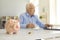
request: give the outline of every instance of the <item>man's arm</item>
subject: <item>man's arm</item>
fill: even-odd
[[[48,28],[44,25],[46,24],[43,24],[36,16],[36,24],[40,26],[39,27],[46,29]]]
[[[36,18],[37,19],[36,24],[40,26],[39,27],[46,29],[48,29],[48,27],[52,27],[53,25],[48,24],[44,24],[40,21],[38,20],[40,19]]]
[[[20,19],[20,24],[21,28],[26,28],[26,24],[24,23],[25,21],[23,16],[21,14]]]
[[[40,26],[38,27],[44,28],[46,26],[40,21],[38,20],[37,19],[36,24]]]

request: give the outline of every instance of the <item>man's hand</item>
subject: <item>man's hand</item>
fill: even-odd
[[[52,27],[54,25],[46,24],[45,23],[45,27]]]
[[[26,28],[34,28],[35,26],[36,25],[29,23],[31,24],[27,24]]]

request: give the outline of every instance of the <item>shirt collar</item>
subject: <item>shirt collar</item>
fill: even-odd
[[[30,13],[26,13],[27,16],[30,17],[32,17],[28,14]],[[34,16],[35,15],[31,16],[34,17]]]

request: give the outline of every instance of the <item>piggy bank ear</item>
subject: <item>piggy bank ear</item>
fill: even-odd
[[[11,19],[8,20],[10,24],[11,23],[14,21]]]

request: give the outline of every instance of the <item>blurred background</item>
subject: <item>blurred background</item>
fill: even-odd
[[[59,0],[0,0],[0,28],[5,28],[1,26],[4,26],[5,22],[10,18],[17,19],[19,19],[20,14],[24,13],[26,10],[25,8],[26,4],[30,2],[34,4],[35,6],[35,15],[37,15],[40,20],[44,23],[46,23],[56,25],[60,25],[60,10],[59,12],[60,8],[59,3],[60,5]]]

